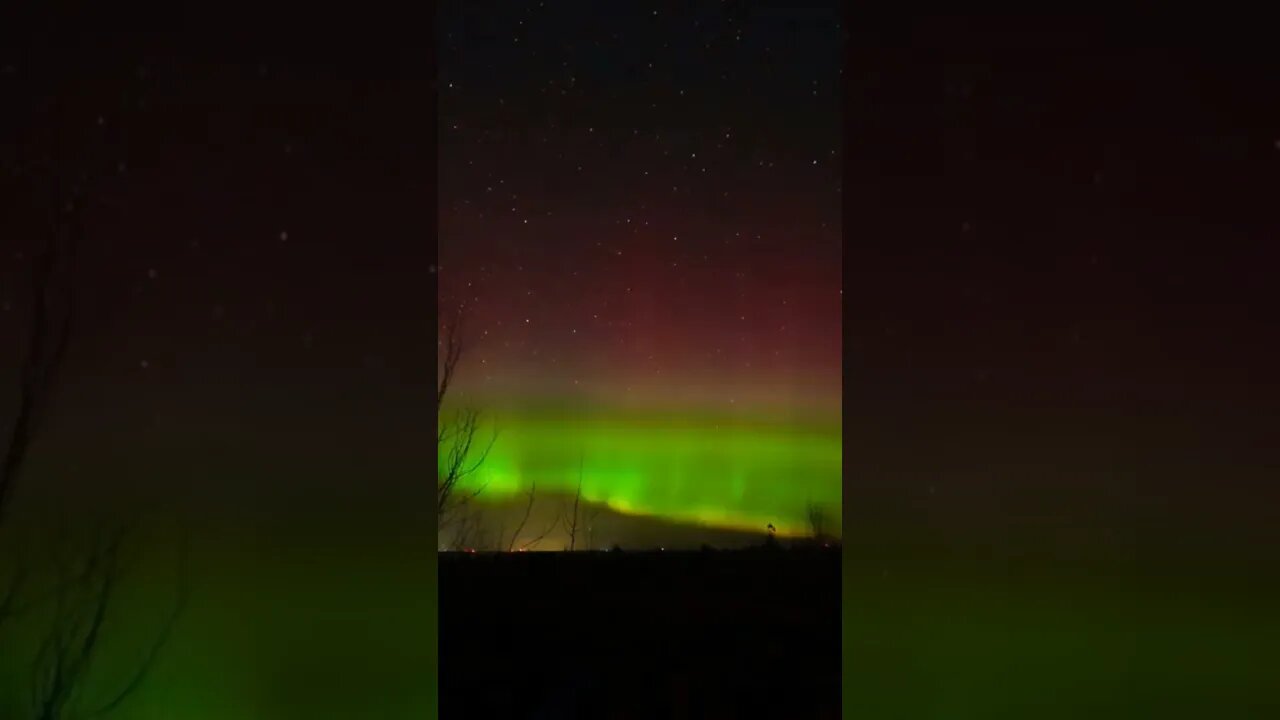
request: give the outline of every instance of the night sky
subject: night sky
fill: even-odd
[[[386,717],[425,717],[435,705],[434,525],[429,509],[431,348],[434,156],[433,52],[417,31],[402,36],[317,7],[305,14],[176,8],[135,18],[115,7],[69,16],[43,5],[4,9],[0,64],[0,428],[8,431],[31,298],[30,259],[47,237],[55,183],[86,178],[85,235],[77,270],[79,307],[66,360],[0,539],[0,574],[8,580],[16,527],[42,533],[127,523],[137,528],[122,560],[126,566],[92,676],[108,685],[130,669],[174,600],[174,553],[180,533],[190,540],[191,600],[154,671],[117,717],[361,717],[373,696]],[[30,660],[10,624],[0,658],[0,715],[14,717],[30,695]],[[86,703],[108,692],[91,682]],[[39,560],[40,544],[25,543],[29,558]]]
[[[1234,563],[1275,542],[1277,363],[1274,269],[1275,201],[1280,184],[1280,129],[1272,44],[1237,22],[1168,17],[1153,23],[1119,15],[1103,20],[1080,14],[1044,17],[938,15],[896,22],[867,17],[849,58],[846,208],[846,317],[846,457],[854,457],[844,496],[847,523],[879,528],[946,553],[961,547],[1019,553],[1034,541],[1061,558],[1089,545],[1100,554],[1174,565],[1193,554],[1211,563]]]
[[[380,467],[377,492],[407,484],[430,454],[418,445],[431,426],[418,418],[426,397],[432,333],[411,333],[430,313],[429,274],[433,217],[421,205],[433,188],[431,138],[432,98],[416,88],[431,64],[421,51],[388,44],[355,60],[334,54],[320,38],[277,35],[270,17],[257,27],[229,28],[215,18],[174,14],[171,32],[91,33],[84,25],[34,18],[13,25],[15,40],[5,45],[0,81],[13,109],[3,116],[3,253],[0,257],[0,332],[5,349],[18,347],[30,304],[26,273],[46,225],[53,182],[86,177],[86,238],[79,264],[80,310],[56,411],[50,409],[48,444],[77,449],[76,462],[107,468],[141,482],[172,472],[190,479],[176,484],[196,493],[235,486],[243,494],[231,504],[250,507],[254,494],[292,486],[303,496],[368,491],[368,481],[351,482],[349,474],[366,465]],[[16,367],[18,353],[4,352],[5,367]],[[39,457],[68,462],[69,452]],[[145,446],[146,460],[128,459]],[[318,460],[320,446],[333,454]]]
[[[1280,67],[1269,27],[1246,14],[1182,13],[1170,6],[1135,18],[1120,10],[1052,12],[1038,6],[1014,13],[938,13],[907,18],[853,3],[846,84],[845,274],[844,709],[865,717],[1256,717],[1275,714],[1270,652],[1280,634],[1272,609],[1280,592],[1274,557],[1280,542],[1277,426],[1280,397],[1275,244],[1280,177]]]
[[[70,508],[181,522],[193,535],[200,594],[135,711],[193,717],[361,717],[373,696],[416,718],[435,703],[435,607],[428,414],[434,304],[465,307],[470,346],[449,403],[478,408],[500,433],[482,473],[484,511],[509,512],[535,482],[551,515],[581,478],[585,500],[606,509],[594,545],[758,543],[768,522],[785,534],[804,533],[806,505],[842,508],[846,585],[848,697],[881,698],[900,715],[1048,716],[1024,710],[1049,697],[1079,700],[1081,718],[1119,693],[1143,709],[1204,707],[1204,718],[1274,682],[1256,646],[1276,646],[1274,551],[1280,544],[1276,206],[1280,193],[1280,73],[1269,23],[1208,13],[1192,18],[934,16],[892,23],[854,3],[453,2],[439,3],[438,25],[394,17],[360,24],[349,9],[240,18],[179,10],[133,22],[110,7],[71,23],[45,6],[7,11],[0,33],[0,410],[9,413],[31,294],[26,281],[60,182],[87,186],[77,321],[65,367],[16,496],[15,515],[34,526]],[[168,566],[143,566],[139,602],[119,612],[145,625],[168,598]],[[0,691],[25,699],[24,676],[0,674]],[[134,657],[127,641],[105,656]]]
[[[473,349],[459,377],[458,400],[491,412],[502,433],[480,480],[492,496],[528,487],[573,488],[582,460],[585,497],[621,512],[762,532],[769,522],[799,532],[806,503],[813,500],[838,516],[840,459],[841,187],[841,31],[838,5],[732,4],[448,3],[441,4],[439,208],[442,308],[465,302]]]

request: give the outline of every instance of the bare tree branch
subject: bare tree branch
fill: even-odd
[[[121,570],[120,554],[127,528],[117,528],[104,543],[95,543],[86,556],[70,562],[57,552],[53,561],[59,590],[54,597],[52,621],[44,640],[32,663],[32,717],[36,720],[65,720],[70,717],[99,718],[107,716],[121,705],[143,685],[185,608],[189,597],[187,562],[188,552],[185,537],[179,548],[177,595],[173,606],[134,670],[117,691],[89,713],[76,712],[76,707],[83,705],[79,698],[102,643],[104,626],[117,592]],[[82,563],[83,569],[72,569]]]
[[[583,475],[583,461],[580,456],[579,473],[577,487],[572,506],[572,514],[564,519],[564,526],[569,538],[569,544],[567,550],[573,552],[576,548],[576,542],[579,525],[580,512],[579,511],[582,493]]]
[[[116,532],[103,546],[93,548],[85,560],[84,583],[68,582],[68,561],[55,552],[54,562],[60,587],[65,588],[56,595],[53,622],[33,664],[32,709],[35,720],[62,720],[80,688],[98,647],[102,626],[106,618],[117,581],[119,547],[125,532],[121,530]]]
[[[458,305],[447,322],[442,325],[444,336],[442,343],[444,347],[444,358],[438,379],[437,412],[442,408],[444,400],[464,351],[463,321],[464,317],[462,305]]]
[[[37,594],[27,593],[33,573],[22,556],[0,599],[0,623],[48,605],[51,623],[31,661],[30,708],[34,720],[66,720],[71,714],[101,647],[103,632],[117,595],[120,547],[127,530],[121,528],[94,543],[87,553],[67,555],[60,546],[51,557],[52,587]],[[64,196],[56,185],[50,232],[31,265],[31,311],[19,376],[16,408],[0,451],[0,527],[5,527],[12,512],[14,489],[25,467],[33,438],[46,412],[70,342],[77,303],[74,263],[84,236],[83,203],[77,192]],[[181,608],[181,603],[155,640],[149,653],[124,688],[92,715],[109,713],[141,685]]]
[[[527,496],[528,500],[522,517],[505,548],[507,552],[511,552],[515,549],[515,545],[522,531],[527,524],[536,500],[536,484],[532,483]]]
[[[166,644],[179,618],[185,611],[190,595],[188,560],[189,547],[185,538],[180,548],[178,571],[178,589],[174,604],[164,623],[149,647],[138,667],[127,682],[121,687],[113,697],[96,710],[86,716],[89,720],[106,716],[117,708],[140,688],[156,662],[161,650]]]
[[[807,537],[797,540],[796,544],[816,549],[820,548],[827,549],[841,547],[839,516],[829,514],[830,506],[824,506],[811,500],[805,507],[805,517],[808,530]]]
[[[517,546],[521,534],[527,525],[536,501],[536,484],[532,484],[527,494],[528,499],[521,519],[505,548],[505,552],[519,551],[523,552],[533,549],[545,539],[555,528],[558,522],[558,518],[552,520],[550,524],[538,534]]]
[[[456,414],[451,429],[447,434],[450,439],[443,445],[438,447],[438,451],[445,460],[444,467],[438,471],[437,498],[438,518],[442,527],[447,526],[462,506],[482,493],[484,486],[464,491],[461,487],[464,481],[478,470],[486,461],[498,437],[498,432],[495,428],[483,448],[477,449],[475,443],[480,423],[480,412],[473,409],[462,409]]]
[[[81,204],[75,200],[66,200],[55,191],[55,204],[50,235],[34,260],[32,276],[32,306],[24,358],[20,368],[18,405],[0,463],[0,524],[6,515],[15,481],[24,465],[36,427],[46,407],[51,389],[66,353],[75,308],[74,260],[83,235]]]
[[[477,445],[481,414],[479,410],[468,408],[459,409],[450,420],[445,420],[443,414],[444,401],[454,380],[467,346],[463,332],[464,314],[461,304],[452,314],[448,322],[442,323],[440,346],[444,352],[438,382],[437,405],[437,456],[444,461],[437,469],[437,516],[438,530],[463,520],[462,508],[483,491],[484,487],[464,489],[466,479],[475,473],[485,463],[498,437],[496,427],[483,447]],[[500,536],[497,541],[500,548],[502,540]]]
[[[585,517],[587,534],[587,544],[590,549],[596,548],[595,541],[595,523],[600,514],[601,510],[598,506],[590,514]]]

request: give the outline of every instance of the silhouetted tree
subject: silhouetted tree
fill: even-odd
[[[112,607],[122,568],[120,554],[125,535],[125,529],[116,529],[102,542],[94,544],[86,555],[71,559],[56,553],[54,561],[55,581],[52,604],[52,618],[32,664],[32,717],[36,720],[66,720],[72,718],[97,718],[106,716],[119,707],[140,688],[157,660],[188,600],[185,543],[181,549],[176,601],[131,674],[108,696],[91,701],[82,693],[86,678],[99,652],[104,624]]]
[[[32,260],[30,278],[31,307],[19,371],[17,400],[0,458],[0,529],[8,525],[14,490],[26,463],[31,443],[44,413],[66,354],[75,303],[74,260],[83,235],[81,205],[75,196],[65,196],[56,185],[51,191],[51,229]],[[23,606],[22,595],[32,573],[24,560],[19,557],[0,600],[0,625],[18,615]]]
[[[586,529],[586,546],[595,548],[595,520],[601,514],[599,509],[589,510],[582,506],[582,459],[577,460],[577,486],[573,494],[573,500],[561,508],[561,525],[568,539],[568,543],[564,549],[571,552],[577,550],[577,535],[582,529]]]
[[[531,516],[536,500],[536,483],[531,483],[527,496],[527,501],[520,521],[504,547],[501,543],[505,533],[500,530],[498,534],[499,544],[498,549],[508,552],[532,550],[546,538],[555,527],[554,519],[551,524],[539,534],[517,546],[521,535]]]
[[[808,541],[815,546],[829,547],[833,545],[839,545],[839,539],[832,534],[828,521],[828,517],[825,510],[819,505],[815,503],[809,503],[806,509],[806,517],[809,533]]]
[[[593,549],[596,547],[595,542],[595,530],[596,522],[601,512],[601,508],[597,506],[584,516],[587,534],[587,544],[588,548]]]
[[[497,437],[496,429],[485,444],[478,446],[476,437],[480,427],[480,412],[473,408],[461,408],[446,419],[443,409],[445,400],[467,348],[464,330],[464,308],[460,305],[442,324],[438,351],[442,353],[438,376],[437,409],[438,478],[437,491],[437,509],[438,531],[452,524],[467,521],[461,511],[473,499],[480,494],[482,488],[465,489],[463,482],[483,465]]]
[[[446,545],[440,547],[458,551],[472,549],[484,543],[478,542],[483,534],[480,513],[455,510],[452,514],[449,525],[450,535]]]
[[[112,695],[87,711],[80,696],[93,659],[100,649],[103,627],[116,596],[121,530],[70,561],[62,554],[54,558],[51,587],[36,591],[34,580],[38,574],[27,558],[14,552],[16,566],[0,594],[0,629],[18,618],[28,619],[42,609],[50,611],[47,633],[30,665],[32,675],[29,711],[33,720],[66,720],[73,717],[104,717],[117,708],[141,686],[186,602],[185,563],[178,601],[131,677]],[[84,235],[82,188],[66,189],[55,183],[52,195],[52,224],[31,266],[31,308],[19,371],[17,401],[0,454],[0,530],[12,525],[14,491],[24,472],[32,441],[46,412],[67,351],[76,307],[75,260]]]
[[[571,507],[566,508],[562,522],[568,537],[567,550],[573,552],[576,548],[576,542],[579,525],[583,478],[583,463],[580,459],[578,480],[575,493]]]
[[[824,510],[817,503],[810,503],[807,508],[806,515],[810,536],[815,542],[824,542],[827,540],[826,529],[826,516]]]
[[[765,539],[764,546],[767,549],[776,549],[780,547],[776,536],[776,527],[771,523],[767,523],[767,534]]]
[[[526,494],[526,501],[520,520],[509,534],[505,525],[500,525],[494,530],[486,520],[486,513],[475,507],[459,509],[451,522],[452,539],[448,547],[452,550],[484,550],[500,552],[512,552],[533,550],[550,535],[560,521],[558,514],[548,526],[532,537],[522,538],[536,506],[537,485],[532,483]]]
[[[74,277],[75,258],[83,236],[82,204],[77,196],[64,197],[55,187],[53,202],[53,222],[49,236],[33,259],[31,278],[31,310],[26,333],[25,350],[19,373],[17,405],[0,462],[0,525],[7,516],[15,483],[25,464],[31,441],[45,410],[66,353],[74,311],[76,297]]]

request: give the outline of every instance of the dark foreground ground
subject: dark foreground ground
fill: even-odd
[[[737,718],[741,717],[839,718],[841,696],[840,553],[833,550],[803,551],[760,551],[536,553],[485,555],[441,553],[439,569],[439,709],[441,718]]]

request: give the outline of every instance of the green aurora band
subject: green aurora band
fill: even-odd
[[[839,418],[824,422],[777,422],[721,416],[630,412],[598,413],[586,418],[553,411],[502,413],[488,417],[499,433],[485,462],[467,481],[470,487],[483,487],[485,499],[501,501],[519,496],[535,483],[539,492],[574,493],[581,473],[583,499],[625,514],[651,516],[675,522],[736,530],[761,531],[771,522],[783,536],[806,535],[809,505],[819,506],[838,524],[841,495],[842,444]],[[487,443],[491,427],[477,435],[477,447]]]

